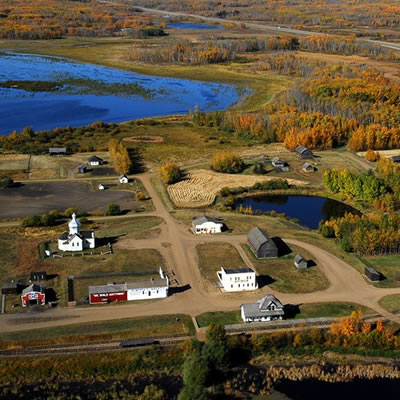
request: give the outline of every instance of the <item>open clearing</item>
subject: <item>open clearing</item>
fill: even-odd
[[[107,190],[103,191],[93,191],[88,183],[73,182],[75,183],[41,183],[27,184],[20,186],[0,190],[0,218],[14,218],[45,213],[53,209],[64,210],[72,206],[80,211],[93,211],[100,208],[103,209],[109,202],[116,202],[120,205],[122,209],[132,209],[133,197],[132,192]]]
[[[175,184],[168,186],[168,192],[171,199],[177,207],[202,207],[207,206],[213,203],[216,196],[223,187],[233,188],[242,186],[245,187],[253,186],[256,182],[263,182],[274,179],[274,177],[256,176],[228,174],[222,174],[202,169],[191,171],[188,175],[186,179]],[[288,179],[289,185],[305,185],[307,182],[292,179]]]
[[[396,294],[395,295],[391,295],[383,297],[379,302],[380,305],[389,312],[396,313],[400,312],[400,295]]]
[[[108,321],[91,322],[90,326],[86,323],[40,329],[32,329],[28,331],[5,333],[0,334],[0,347],[3,348],[10,346],[24,346],[40,345],[43,341],[47,344],[54,343],[66,343],[75,342],[78,340],[84,341],[93,340],[107,340],[150,336],[154,337],[181,334],[194,334],[194,328],[190,317],[182,314],[145,317],[140,317]]]

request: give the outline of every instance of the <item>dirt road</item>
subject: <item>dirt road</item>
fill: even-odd
[[[120,246],[127,248],[157,248],[165,258],[168,268],[174,280],[174,285],[180,288],[171,296],[162,300],[99,307],[61,308],[48,311],[32,318],[33,314],[5,315],[0,316],[0,332],[14,331],[76,323],[85,323],[101,320],[109,320],[141,316],[182,313],[194,316],[207,311],[227,311],[238,310],[241,304],[254,301],[271,292],[267,286],[255,292],[243,293],[221,293],[219,289],[204,285],[197,264],[195,246],[201,242],[227,241],[236,247],[247,265],[253,266],[241,247],[241,243],[246,243],[246,235],[237,235],[193,236],[187,226],[177,222],[169,213],[151,183],[152,173],[146,173],[139,177],[153,201],[155,211],[147,214],[161,217],[165,222],[161,227],[160,236],[156,239],[133,240],[121,242]],[[400,288],[382,289],[369,285],[361,275],[352,267],[339,258],[311,244],[291,239],[284,239],[287,243],[299,246],[310,252],[329,280],[330,286],[324,291],[301,294],[274,293],[286,304],[300,304],[304,303],[341,301],[358,303],[373,309],[387,318],[400,323],[400,318],[383,310],[377,302],[381,297],[391,294],[400,294]]]

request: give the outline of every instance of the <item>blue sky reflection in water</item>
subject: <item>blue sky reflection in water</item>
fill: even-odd
[[[61,58],[5,52],[0,52],[0,82],[11,81],[39,81],[56,82],[61,84],[60,90],[43,92],[0,87],[0,135],[8,134],[14,129],[21,130],[30,124],[36,130],[52,129],[57,127],[86,125],[98,120],[106,122],[119,122],[146,117],[186,113],[197,104],[203,110],[214,110],[225,109],[240,99],[236,86],[179,79],[148,76],[118,69],[80,63]]]
[[[184,29],[199,30],[206,30],[219,29],[223,29],[223,26],[219,25],[196,24],[188,23],[172,23],[167,25],[168,28]]]
[[[297,218],[300,224],[311,229],[318,229],[320,220],[327,220],[333,217],[341,217],[347,212],[351,212],[354,214],[360,214],[357,210],[345,204],[332,199],[322,197],[310,196],[284,195],[266,195],[268,196],[250,197],[238,201],[235,205],[237,209],[241,205],[245,207],[251,206],[253,210],[256,210],[265,212],[274,210],[278,213],[284,213],[291,218]]]

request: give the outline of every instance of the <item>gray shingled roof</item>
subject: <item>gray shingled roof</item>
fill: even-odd
[[[99,161],[97,162],[101,162],[104,160],[99,157],[95,155],[94,155],[92,156],[88,159],[88,162]]]
[[[299,154],[303,154],[305,152],[309,150],[309,149],[303,146],[299,146],[295,148],[295,152]]]
[[[207,222],[212,222],[216,223],[221,224],[220,220],[219,220],[216,218],[210,217],[205,215],[193,219],[192,223],[195,225],[200,225]]]
[[[391,159],[393,162],[400,162],[400,155],[396,156],[392,156]]]
[[[248,234],[248,240],[256,251],[258,251],[264,243],[268,242],[272,242],[273,243],[269,235],[263,229],[256,227],[252,229],[251,229]]]
[[[68,242],[74,237],[76,236],[80,238],[81,239],[85,238],[87,239],[92,238],[92,232],[94,231],[82,231],[78,234],[76,234],[76,233],[71,236],[70,236],[69,232],[63,232],[59,237],[60,240],[64,240]]]
[[[241,307],[243,308],[244,314],[247,317],[253,318],[257,317],[274,316],[283,316],[284,312],[282,303],[274,296],[268,295],[254,303],[248,304],[243,304]],[[266,310],[267,306],[272,302],[274,302],[278,308],[274,310]]]
[[[140,280],[127,282],[127,289],[141,289],[141,288],[145,289],[149,288],[168,287],[168,283],[167,279],[155,278],[157,279]]]
[[[295,262],[298,263],[303,262],[301,261],[306,261],[302,255],[298,254],[297,254],[294,259]]]
[[[127,285],[128,284],[125,283],[121,284],[111,284],[99,286],[89,286],[88,289],[89,294],[96,294],[111,293],[126,292],[127,290]]]

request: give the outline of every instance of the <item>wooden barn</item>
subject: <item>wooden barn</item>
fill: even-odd
[[[278,248],[274,241],[270,237],[263,229],[256,227],[249,231],[248,236],[248,245],[256,257],[261,259],[266,258],[274,258],[278,257]]]
[[[24,307],[34,305],[45,305],[45,293],[46,289],[42,286],[37,284],[32,284],[23,290],[21,295],[22,305]]]
[[[89,304],[104,303],[109,303],[117,301],[127,301],[127,283],[120,284],[111,283],[101,286],[89,286]]]
[[[373,268],[369,266],[365,266],[365,270],[364,271],[365,275],[370,281],[375,282],[380,281],[382,278],[381,274]]]
[[[313,159],[314,156],[313,152],[309,149],[303,146],[297,146],[295,150],[296,155],[301,159]]]

